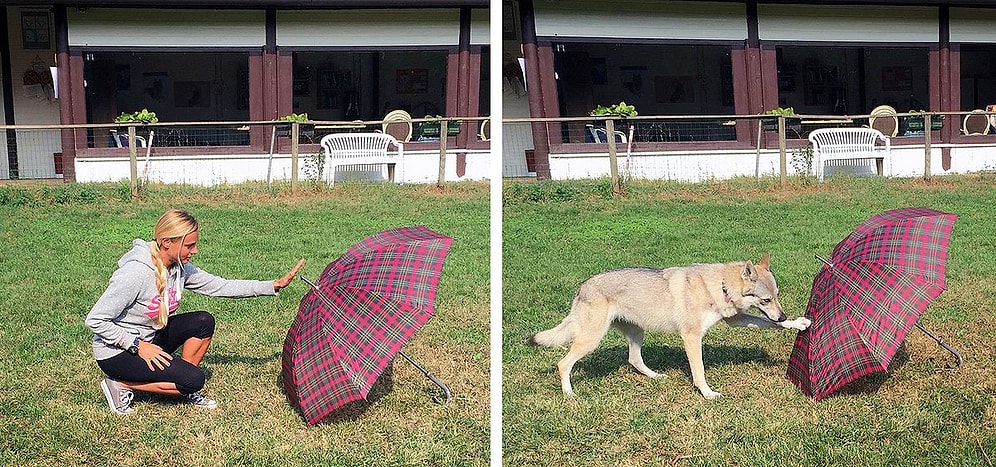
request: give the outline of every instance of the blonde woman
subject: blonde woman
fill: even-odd
[[[214,317],[204,310],[175,314],[184,289],[211,296],[236,298],[273,295],[290,284],[306,260],[302,259],[285,275],[273,281],[231,280],[209,274],[190,263],[191,257],[197,253],[198,223],[187,211],[171,210],[162,215],[154,228],[153,241],[134,240],[131,250],[121,258],[107,288],[88,314],[85,323],[93,332],[93,352],[98,365],[107,376],[100,384],[112,412],[124,415],[132,412],[131,403],[134,390],[181,397],[197,407],[216,408],[217,402],[200,393],[205,383],[205,375],[198,367],[210,344],[215,325]],[[174,358],[174,352],[179,349],[180,359]]]

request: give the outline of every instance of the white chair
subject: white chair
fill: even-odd
[[[897,112],[893,107],[886,105],[881,105],[872,110],[869,117],[869,127],[878,130],[887,136],[894,137],[898,134],[899,124]]]
[[[587,125],[586,127],[593,139],[595,143],[607,143],[607,129],[599,127],[597,128],[592,125]],[[615,130],[614,132],[615,138],[617,143],[627,143],[628,141],[626,134],[621,131]]]
[[[111,138],[115,144],[118,148],[128,147],[129,146],[127,133],[120,133],[114,129],[109,130]],[[147,142],[145,138],[141,136],[136,135],[135,138],[137,143],[137,147],[147,147]]]
[[[411,140],[413,129],[412,118],[410,114],[403,110],[394,110],[385,115],[382,121],[382,132],[390,135],[403,142],[407,142]]]
[[[872,128],[825,128],[816,130],[810,133],[809,140],[813,146],[813,165],[817,180],[822,181],[824,176],[824,166],[826,162],[831,161],[870,159],[875,160],[877,172],[881,175],[891,177],[891,140],[881,132]],[[877,144],[881,140],[884,144],[884,149],[878,149]]]
[[[343,166],[382,164],[387,165],[387,177],[389,181],[403,180],[403,171],[404,161],[403,144],[394,137],[385,133],[373,132],[375,133],[337,133],[324,136],[320,143],[325,155],[326,180],[329,186],[333,186],[337,170]],[[389,151],[390,146],[397,147],[396,153]]]
[[[962,130],[965,135],[975,136],[976,135],[987,135],[990,130],[990,120],[985,111],[976,109],[964,117]]]
[[[490,120],[483,120],[480,124],[479,134],[478,135],[481,141],[490,141]]]

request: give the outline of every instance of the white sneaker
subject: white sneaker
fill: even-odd
[[[191,394],[187,394],[183,396],[188,402],[198,407],[209,409],[213,409],[218,406],[218,402],[205,396],[199,392],[196,392]]]
[[[129,389],[124,388],[116,381],[106,377],[100,384],[106,400],[112,412],[119,415],[126,415],[131,413],[135,410],[131,406],[133,396],[133,392]]]

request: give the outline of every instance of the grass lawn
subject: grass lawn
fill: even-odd
[[[505,465],[801,465],[873,466],[898,465],[991,465],[996,459],[996,370],[996,302],[996,176],[984,175],[923,180],[835,179],[819,186],[797,180],[782,190],[775,181],[738,180],[695,185],[645,182],[628,184],[626,197],[613,199],[606,181],[507,183],[503,189],[503,458]],[[735,328],[719,323],[703,339],[707,382],[725,397],[706,402],[693,387],[679,336],[648,332],[643,352],[648,365],[668,377],[652,380],[634,371],[626,361],[626,344],[620,332],[611,330],[599,348],[576,365],[572,377],[577,399],[564,399],[555,366],[566,350],[523,345],[530,334],[556,326],[567,313],[576,288],[585,279],[604,270],[628,266],[668,267],[698,262],[756,261],[768,251],[780,290],[780,301],[790,318],[803,314],[819,264],[813,254],[825,255],[859,223],[875,213],[902,206],[926,206],[957,214],[950,246],[946,289],[919,321],[962,353],[966,361],[960,369],[944,369],[950,355],[914,328],[890,372],[873,375],[816,404],[784,377],[796,332]]]
[[[343,183],[330,190],[305,189],[297,195],[247,186],[220,189],[149,187],[142,202],[127,202],[127,185],[0,186],[0,443],[0,465],[487,465],[489,437],[488,383],[489,313],[489,187],[485,184],[452,184],[442,193],[433,187]],[[376,400],[338,423],[308,427],[288,403],[279,380],[282,344],[307,285],[298,280],[277,296],[232,300],[184,294],[180,312],[206,308],[218,318],[215,338],[201,366],[209,377],[204,393],[221,403],[213,412],[173,402],[169,398],[137,394],[132,415],[121,417],[109,412],[98,384],[103,375],[93,360],[85,316],[104,289],[117,261],[135,238],[149,238],[156,219],[171,206],[188,209],[201,221],[200,252],[192,261],[205,270],[229,278],[275,279],[283,274],[301,257],[309,260],[300,274],[313,280],[329,262],[366,235],[397,226],[421,224],[455,238],[442,273],[436,313],[404,349],[449,386],[455,397],[447,406],[431,402],[435,387],[407,362],[399,359],[376,387]]]

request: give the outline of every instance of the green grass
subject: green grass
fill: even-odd
[[[607,181],[507,183],[503,190],[503,460],[506,465],[855,465],[989,465],[996,460],[996,370],[996,318],[996,177],[985,175],[936,178],[932,180],[835,179],[819,185],[796,179],[783,189],[773,180],[738,180],[690,185],[664,182],[638,182],[627,185],[625,197],[612,199]],[[572,379],[577,399],[564,399],[555,367],[565,350],[523,345],[533,332],[554,327],[566,314],[577,285],[597,272],[624,266],[668,267],[698,262],[756,261],[767,251],[781,291],[780,301],[791,318],[804,312],[813,278],[820,266],[813,254],[825,255],[861,221],[878,212],[898,207],[922,205],[958,214],[951,240],[946,290],[923,315],[921,322],[964,354],[966,364],[957,370],[944,369],[949,355],[919,331],[913,330],[891,371],[866,378],[839,395],[815,403],[784,377],[796,332],[735,328],[719,323],[704,338],[706,379],[724,398],[707,402],[694,391],[679,336],[649,332],[643,351],[647,364],[668,377],[651,381],[626,364],[625,342],[620,333],[611,330],[599,349],[576,364]]]
[[[489,186],[482,184],[453,184],[443,193],[432,187],[345,183],[327,191],[306,186],[294,196],[284,186],[273,190],[251,185],[223,188],[149,186],[142,201],[129,202],[127,185],[0,186],[0,392],[0,465],[487,465],[488,453]],[[189,209],[202,224],[196,265],[224,277],[272,279],[284,274],[301,256],[309,261],[300,274],[313,280],[329,262],[365,236],[386,228],[420,224],[455,238],[440,283],[436,314],[406,346],[404,350],[451,387],[455,399],[446,406],[432,403],[433,385],[402,359],[392,365],[390,379],[375,387],[376,400],[344,422],[308,427],[288,403],[279,381],[282,343],[307,285],[298,280],[278,296],[231,300],[186,294],[180,310],[208,309],[219,321],[215,337],[202,366],[210,376],[204,392],[222,404],[210,412],[149,395],[136,395],[135,413],[123,418],[109,413],[98,385],[103,375],[93,361],[84,317],[105,288],[117,260],[135,238],[148,238],[158,215],[171,206]]]

